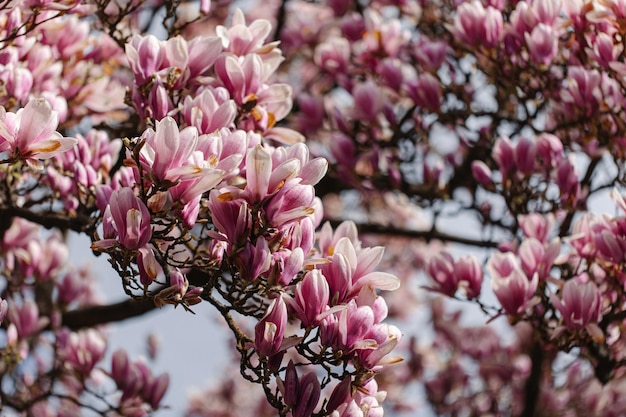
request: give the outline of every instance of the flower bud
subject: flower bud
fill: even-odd
[[[260,356],[270,356],[279,352],[282,343],[285,330],[287,323],[287,310],[286,305],[281,296],[273,300],[268,309],[267,313],[259,322],[255,327],[255,337],[254,346]]]

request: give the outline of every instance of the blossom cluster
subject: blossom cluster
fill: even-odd
[[[393,290],[399,286],[395,276],[374,271],[382,256],[383,248],[362,248],[353,224],[347,223],[334,231],[326,225],[317,237],[315,233],[322,218],[322,208],[313,187],[326,174],[327,162],[322,158],[311,158],[300,134],[289,129],[274,126],[291,109],[290,86],[271,82],[271,76],[283,58],[275,43],[265,43],[272,26],[266,21],[256,21],[247,25],[241,12],[236,13],[231,27],[217,27],[217,36],[184,40],[181,36],[160,42],[153,36],[135,36],[125,50],[134,76],[133,105],[149,126],[141,136],[128,142],[124,180],[98,187],[98,206],[102,213],[102,238],[95,241],[91,248],[109,253],[120,275],[131,278],[125,286],[143,296],[152,294],[156,303],[190,306],[204,299],[217,305],[223,298],[238,315],[258,318],[253,337],[237,332],[240,343],[249,342],[241,358],[251,380],[267,385],[269,381],[261,375],[271,372],[284,388],[270,398],[274,406],[304,417],[316,411],[329,414],[341,406],[371,407],[363,398],[345,395],[330,408],[320,410],[321,389],[331,381],[320,383],[314,371],[299,377],[294,364],[314,363],[324,366],[330,376],[343,363],[344,385],[364,385],[385,363],[397,361],[387,357],[402,336],[398,328],[384,323],[387,307],[376,289]],[[204,285],[190,285],[188,275],[200,275]],[[291,367],[280,366],[286,356],[293,357]],[[250,352],[256,353],[258,364],[250,362]],[[295,323],[301,324],[301,331],[291,334]]]

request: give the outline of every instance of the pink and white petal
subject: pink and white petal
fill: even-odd
[[[22,110],[18,111],[19,121],[19,128],[16,137],[16,146],[23,152],[34,142],[47,139],[53,134],[58,125],[57,112],[53,112],[49,103],[44,98],[32,99]]]
[[[373,272],[359,278],[355,284],[353,288],[353,292],[356,293],[364,286],[367,285],[377,289],[390,291],[397,290],[400,286],[400,279],[396,276],[392,274],[383,272]]]
[[[35,157],[39,159],[49,159],[61,152],[65,152],[75,146],[78,142],[75,138],[63,137],[58,133],[58,138],[45,140],[32,144],[27,148],[26,155],[29,157]]]
[[[281,144],[288,145],[292,145],[304,142],[305,138],[302,134],[292,129],[280,127],[274,127],[264,133],[264,137],[274,140]]]

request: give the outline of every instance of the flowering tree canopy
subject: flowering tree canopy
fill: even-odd
[[[234,2],[232,1],[0,1],[0,334],[0,407],[15,416],[131,416],[158,415],[170,379],[122,349],[107,354],[107,323],[146,314],[155,309],[215,310],[232,333],[240,378],[230,378],[189,400],[187,416],[377,417],[387,413],[433,412],[438,415],[577,416],[624,415],[626,405],[617,399],[626,384],[626,339],[620,334],[626,323],[626,151],[626,2],[622,0],[349,0]],[[88,269],[74,263],[66,239],[70,233],[88,235],[93,253],[107,258],[127,300],[105,304]],[[248,382],[259,387],[258,395],[242,393]],[[465,324],[466,308],[475,309],[473,325]]]

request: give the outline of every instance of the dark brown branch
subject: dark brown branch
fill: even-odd
[[[500,242],[485,240],[479,240],[440,232],[435,229],[424,231],[401,229],[390,226],[386,226],[373,224],[357,223],[357,227],[359,232],[367,234],[376,234],[401,237],[405,237],[415,239],[422,239],[427,241],[436,240],[447,242],[457,243],[470,246],[486,248],[497,248]],[[337,220],[330,220],[331,226],[336,227],[342,222]]]
[[[581,187],[582,189],[591,187],[590,186],[593,175],[601,160],[601,157],[594,157],[591,161],[586,171],[585,175],[581,181]],[[568,212],[566,217],[562,223],[559,230],[559,236],[563,237],[568,235],[570,230],[571,224],[577,211],[576,210],[572,210]]]
[[[16,207],[2,207],[0,210],[0,218],[4,218],[20,217],[49,229],[56,228],[63,230],[72,230],[81,233],[87,232],[93,226],[94,220],[88,216],[82,214],[72,217],[65,215],[61,215],[56,213],[36,212],[27,209]]]
[[[273,40],[280,40],[280,35],[285,23],[286,17],[286,10],[287,0],[282,0],[278,10],[277,15],[275,29],[274,33]]]
[[[77,330],[104,324],[121,321],[140,316],[155,309],[156,307],[152,299],[147,298],[142,300],[131,299],[114,304],[88,307],[64,313],[62,317],[62,325],[67,327],[72,330]]]
[[[530,358],[532,363],[531,372],[525,384],[524,403],[524,408],[519,417],[534,417],[536,412],[539,396],[543,370],[544,357],[543,346],[539,340],[535,340],[533,343],[530,354]]]

